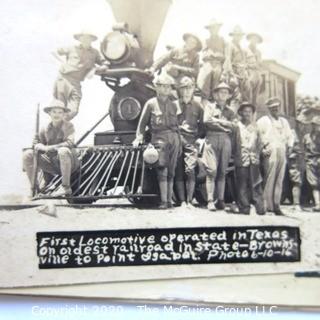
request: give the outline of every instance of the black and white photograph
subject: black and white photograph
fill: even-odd
[[[8,293],[132,299],[170,300],[236,303],[264,303],[294,306],[320,306],[320,66],[319,19],[320,3],[314,0],[297,1],[207,0],[23,0],[15,3],[4,0],[1,4],[1,93],[0,140],[2,154],[0,161],[0,294]]]

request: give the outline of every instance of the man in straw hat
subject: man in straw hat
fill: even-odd
[[[163,68],[165,72],[175,79],[177,83],[184,76],[188,76],[196,79],[199,71],[199,53],[202,48],[201,40],[195,35],[191,33],[186,33],[183,35],[184,45],[182,48],[174,48],[164,55],[157,60],[149,70],[152,74]]]
[[[67,107],[71,110],[67,116],[68,121],[72,119],[77,115],[82,96],[81,87],[81,83],[95,67],[95,65],[102,65],[103,61],[99,51],[91,46],[92,42],[96,41],[97,37],[88,31],[84,31],[74,35],[74,38],[79,41],[79,45],[73,46],[69,48],[60,48],[54,55],[63,63],[59,71],[59,75],[54,85],[54,97],[59,100],[63,101]],[[62,55],[65,59],[61,58]]]
[[[201,92],[203,97],[210,100],[212,98],[211,93],[212,95],[213,90],[220,82],[221,77],[223,70],[223,64],[225,60],[225,51],[226,45],[224,40],[219,34],[220,29],[222,24],[213,18],[205,27],[210,33],[210,37],[206,41],[205,46],[202,52],[202,58],[203,64],[200,69],[197,81],[197,84]]]
[[[248,75],[248,84],[247,89],[249,90],[246,94],[248,97],[250,102],[256,105],[259,92],[262,81],[261,74],[261,66],[262,60],[261,53],[257,47],[257,45],[263,42],[263,38],[259,34],[255,33],[249,33],[246,37],[249,43],[248,47],[246,51],[246,59]]]
[[[178,196],[182,207],[192,208],[192,203],[195,187],[196,176],[195,171],[197,165],[198,155],[198,149],[196,145],[196,140],[203,135],[203,109],[199,102],[194,97],[195,83],[190,77],[183,77],[178,85],[179,98],[179,102],[182,114],[179,117],[181,142],[182,144],[182,152],[178,160],[175,178],[175,184]]]
[[[266,157],[268,153],[267,147],[263,145],[260,134],[256,125],[253,121],[253,118],[256,108],[253,104],[247,102],[243,102],[238,109],[240,120],[237,124],[235,130],[235,135],[233,148],[236,182],[238,193],[238,197],[237,201],[239,209],[239,213],[246,214],[250,214],[250,204],[254,204],[256,211],[256,213],[260,215],[265,214],[265,208],[263,194],[262,177],[260,171],[260,156],[262,152]]]
[[[179,122],[178,118],[181,112],[178,102],[173,102],[170,98],[172,88],[175,83],[174,78],[162,72],[153,82],[156,88],[157,96],[147,101],[143,109],[137,129],[136,138],[133,143],[135,147],[142,143],[144,138],[144,135],[147,125],[151,132],[151,142],[159,150],[159,159],[157,165],[157,173],[161,200],[160,209],[172,208],[173,185],[178,156],[180,152],[181,148],[179,132]]]
[[[46,127],[40,130],[39,139],[34,142],[34,148],[36,152],[39,152],[38,167],[43,171],[46,182],[49,182],[53,175],[62,174],[62,186],[61,190],[57,192],[56,196],[66,196],[71,195],[72,191],[70,185],[70,181],[71,173],[79,167],[79,163],[74,146],[74,136],[75,132],[73,124],[65,120],[65,115],[69,113],[70,109],[67,108],[62,101],[55,100],[47,107],[43,110],[50,115],[51,121]],[[23,168],[27,175],[31,184],[35,168],[33,166],[33,150],[28,150],[24,151],[23,158]]]
[[[280,116],[280,109],[281,103],[280,99],[276,97],[272,97],[266,101],[266,105],[268,108],[269,114],[260,118],[257,122],[258,128],[261,134],[262,140],[268,147],[270,151],[270,156],[264,158],[263,166],[264,178],[264,197],[266,201],[267,211],[273,212],[277,215],[283,215],[283,214],[280,208],[280,204],[282,192],[283,181],[285,173],[287,161],[287,155],[291,153],[294,141],[294,137],[291,130],[288,122],[285,118]]]
[[[316,212],[320,212],[320,116],[315,116],[311,122],[312,127],[311,132],[304,137],[304,144],[306,167],[306,174],[307,180],[311,186],[315,205],[313,209]]]
[[[224,70],[228,81],[230,85],[233,90],[233,96],[232,98],[238,101],[248,101],[248,97],[246,96],[248,91],[248,76],[246,68],[246,57],[245,50],[241,47],[241,42],[245,34],[240,27],[241,26],[236,26],[233,31],[228,34],[233,40],[227,45],[226,50],[226,57],[224,65]]]
[[[207,102],[204,106],[204,123],[206,130],[206,136],[203,154],[203,162],[206,169],[207,176],[206,179],[206,185],[208,200],[208,210],[213,211],[225,208],[224,198],[226,175],[228,166],[231,156],[232,149],[231,146],[231,137],[234,127],[234,121],[236,116],[232,110],[227,106],[227,102],[230,97],[231,89],[226,83],[221,83],[214,89],[214,93],[216,102],[212,103]],[[217,182],[217,202],[215,206],[214,202],[215,185]]]

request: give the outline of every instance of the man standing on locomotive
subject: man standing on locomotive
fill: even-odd
[[[270,156],[264,158],[263,166],[264,178],[264,196],[266,203],[266,207],[267,211],[273,212],[277,215],[283,215],[280,206],[283,184],[287,161],[287,155],[291,154],[292,149],[294,142],[294,138],[288,122],[284,117],[281,117],[279,112],[281,101],[276,96],[267,100],[266,105],[269,110],[269,114],[260,118],[257,122],[257,125],[261,135],[263,143],[270,149]]]
[[[182,153],[178,159],[177,167],[175,177],[175,183],[179,199],[182,207],[192,208],[192,203],[195,187],[195,179],[196,181],[195,169],[197,165],[198,153],[196,145],[196,140],[201,136],[203,129],[203,109],[199,102],[194,99],[195,82],[190,77],[183,77],[178,85],[179,99],[180,106],[182,113],[179,117],[181,142],[182,144]],[[186,176],[186,185],[185,182],[185,174]]]
[[[204,106],[204,123],[206,130],[206,137],[203,154],[203,162],[205,166],[207,174],[206,181],[206,185],[208,200],[208,209],[213,212],[217,209],[224,209],[225,207],[224,197],[226,176],[228,166],[231,156],[232,149],[231,146],[231,137],[234,127],[234,121],[236,117],[235,113],[227,106],[227,102],[230,97],[231,89],[226,83],[221,83],[214,89],[214,93],[216,102],[212,103],[206,102]],[[217,196],[218,198],[216,207],[214,203],[215,181],[217,184]]]
[[[202,44],[200,39],[195,35],[190,33],[186,33],[182,36],[185,43],[182,48],[174,48],[154,62],[153,66],[148,70],[153,74],[163,68],[165,72],[176,80],[176,83],[179,83],[179,80],[184,76],[188,76],[196,79],[198,75],[199,69],[199,52],[202,48]]]
[[[172,207],[172,200],[174,179],[178,156],[181,151],[181,146],[179,132],[179,123],[178,118],[181,112],[178,102],[173,102],[170,98],[172,88],[175,83],[174,79],[165,73],[161,73],[161,75],[155,78],[153,82],[156,88],[157,96],[147,101],[142,112],[137,129],[136,138],[133,142],[133,146],[137,146],[142,143],[147,125],[151,132],[151,142],[159,151],[159,157],[157,169],[158,180],[160,191],[161,203],[158,209],[166,209]]]
[[[197,84],[201,92],[203,98],[210,100],[214,97],[211,97],[214,87],[215,89],[220,82],[223,69],[223,65],[225,58],[225,53],[226,45],[224,40],[219,34],[220,29],[222,24],[213,19],[205,28],[210,32],[210,37],[206,41],[205,47],[202,52],[202,58],[203,64],[200,69],[197,81]]]
[[[248,76],[246,66],[246,58],[245,51],[242,47],[241,44],[244,34],[239,26],[235,26],[234,31],[228,34],[232,37],[232,41],[226,46],[226,57],[224,65],[224,71],[226,75],[227,79],[226,79],[232,89],[233,94],[232,99],[238,103],[242,101],[248,101],[248,97],[245,96],[248,91]]]
[[[80,42],[80,44],[69,48],[61,48],[53,55],[63,63],[59,71],[59,75],[54,85],[54,97],[59,100],[63,101],[67,107],[71,110],[66,117],[67,121],[72,119],[77,115],[82,96],[81,87],[81,83],[90,73],[94,71],[95,65],[102,65],[103,61],[99,51],[92,47],[91,45],[93,41],[97,40],[96,36],[87,32],[74,34],[74,38]],[[65,60],[60,57],[65,55]]]
[[[245,95],[247,96],[249,100],[252,104],[256,105],[262,81],[261,74],[261,66],[262,60],[261,53],[257,47],[257,45],[263,42],[262,38],[259,34],[255,33],[249,33],[246,38],[250,42],[246,51],[246,60],[248,71],[248,88],[247,86],[248,91]]]
[[[53,175],[62,174],[62,188],[54,196],[67,196],[72,194],[70,183],[71,173],[79,167],[79,162],[74,146],[74,127],[72,123],[65,120],[65,116],[71,111],[64,104],[64,103],[58,100],[55,100],[47,107],[43,110],[50,115],[51,121],[47,127],[41,129],[39,136],[35,138],[34,145],[34,150],[39,153],[38,160],[38,167],[43,171],[45,182],[49,183]],[[31,184],[33,183],[34,171],[34,151],[30,149],[23,152],[23,168],[27,175]]]

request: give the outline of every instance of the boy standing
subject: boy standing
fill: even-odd
[[[256,108],[253,104],[245,102],[239,106],[238,112],[240,119],[235,128],[235,135],[233,151],[234,151],[234,160],[236,181],[238,193],[238,202],[239,212],[243,214],[250,214],[250,203],[254,204],[257,214],[261,215],[265,214],[265,209],[263,197],[262,177],[260,171],[260,158],[261,150],[265,156],[269,153],[262,145],[260,134],[257,127],[253,122],[253,117]]]
[[[212,103],[208,102],[204,105],[204,125],[206,129],[206,137],[203,155],[203,162],[205,166],[207,174],[206,181],[206,186],[208,198],[208,209],[215,212],[216,208],[221,210],[225,209],[224,195],[227,170],[231,155],[232,150],[231,145],[231,136],[233,132],[235,116],[234,112],[227,106],[227,102],[230,97],[231,89],[226,83],[221,83],[214,89],[214,93],[216,102]],[[218,199],[216,205],[214,203],[215,183],[217,183],[217,193]]]

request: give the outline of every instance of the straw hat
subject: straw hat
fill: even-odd
[[[267,100],[265,103],[265,104],[268,108],[279,107],[281,104],[281,100],[279,98],[275,97],[272,97],[268,99]]]
[[[50,105],[44,108],[44,112],[48,113],[53,109],[57,108],[61,109],[65,112],[70,112],[71,110],[65,106],[65,105],[62,101],[55,99],[50,103]]]
[[[180,81],[178,85],[178,88],[189,87],[190,87],[194,86],[195,83],[194,83],[193,79],[187,76],[184,76]]]
[[[256,109],[256,107],[252,104],[248,102],[242,102],[239,107],[237,112],[238,112],[239,115],[245,107],[249,107],[251,108],[253,113],[255,113]]]
[[[249,33],[248,35],[247,33],[246,39],[249,40],[253,38],[254,38],[258,39],[258,43],[262,43],[263,41],[263,39],[259,34],[255,33]]]
[[[82,36],[89,36],[93,42],[94,41],[95,41],[99,38],[90,31],[88,30],[82,30],[81,32],[74,34],[74,38],[79,41]]]
[[[218,19],[213,18],[213,20],[212,18],[206,26],[205,24],[205,28],[208,29],[212,26],[222,26],[222,23],[217,20]]]
[[[214,92],[216,92],[222,89],[227,89],[229,92],[230,94],[232,91],[232,90],[230,86],[226,83],[225,82],[221,82],[215,89],[214,87]]]
[[[162,73],[154,78],[153,83],[155,86],[160,85],[171,85],[171,86],[175,85],[175,80],[170,76],[167,73],[163,72]]]
[[[196,40],[197,44],[196,50],[199,51],[203,50],[202,49],[202,43],[200,39],[195,34],[191,33],[186,33],[184,34],[183,35],[183,40],[186,41],[187,41],[188,38],[192,38]]]
[[[230,36],[239,35],[243,35],[245,34],[242,30],[240,26],[235,26],[232,32],[229,33]]]

